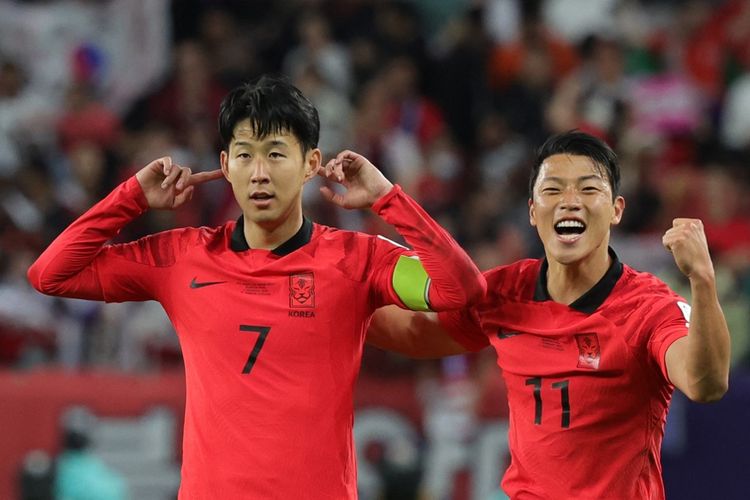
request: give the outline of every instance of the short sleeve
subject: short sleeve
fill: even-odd
[[[479,316],[474,307],[450,311],[440,312],[438,316],[441,325],[454,340],[470,351],[478,351],[490,345],[488,337],[484,334],[479,320]]]
[[[666,301],[663,306],[657,310],[654,320],[654,325],[648,345],[649,354],[659,366],[665,379],[669,381],[666,363],[666,353],[669,347],[678,339],[688,335],[690,316],[690,305],[680,297],[676,296]]]

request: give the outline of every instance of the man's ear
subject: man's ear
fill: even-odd
[[[319,148],[315,148],[307,153],[306,157],[305,166],[305,173],[304,182],[307,182],[311,179],[317,175],[318,171],[322,164],[322,154]]]
[[[534,200],[530,198],[528,201],[529,213],[529,219],[531,226],[536,226],[535,217],[535,209],[533,201]]]
[[[223,173],[225,178],[229,181],[228,164],[228,154],[226,151],[222,150],[220,154],[220,162],[222,173]]]
[[[621,196],[616,196],[614,203],[614,211],[613,216],[611,220],[611,225],[616,225],[620,223],[625,207],[625,199]]]

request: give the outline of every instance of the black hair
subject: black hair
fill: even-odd
[[[299,141],[302,147],[303,154],[318,146],[320,126],[319,116],[315,107],[301,92],[285,78],[264,75],[255,81],[243,84],[235,88],[226,95],[221,104],[218,123],[220,136],[224,150],[228,150],[237,123],[246,119],[250,119],[255,137],[264,138],[271,134],[286,132],[293,134]]]
[[[539,174],[542,163],[549,157],[558,154],[564,154],[589,157],[601,173],[606,173],[606,177],[611,187],[613,200],[619,194],[620,180],[620,170],[616,154],[604,141],[592,135],[577,130],[573,130],[552,136],[546,140],[537,152],[536,159],[532,167],[529,180],[529,196],[533,199],[533,189]]]

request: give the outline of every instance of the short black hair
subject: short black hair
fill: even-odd
[[[600,172],[605,173],[611,187],[613,200],[619,194],[620,180],[620,170],[616,154],[604,141],[592,135],[577,130],[574,130],[550,136],[537,152],[536,159],[532,167],[529,180],[529,197],[533,199],[533,189],[538,176],[541,165],[548,157],[558,154],[564,154],[589,157]]]
[[[218,124],[223,149],[228,151],[237,123],[246,119],[250,120],[256,137],[263,138],[271,134],[285,132],[292,133],[301,143],[303,154],[318,146],[320,126],[319,116],[317,110],[298,88],[293,85],[284,77],[280,77],[264,75],[257,80],[240,85],[228,93],[221,103]]]

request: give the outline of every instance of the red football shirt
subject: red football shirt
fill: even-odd
[[[383,238],[322,226],[306,220],[297,234],[274,251],[248,249],[241,224],[230,222],[217,228],[185,228],[152,235],[128,244],[104,245],[120,228],[147,209],[147,202],[135,178],[131,178],[74,223],[45,251],[28,273],[37,288],[51,294],[108,301],[157,300],[162,304],[178,334],[185,364],[187,390],[180,499],[356,499],[356,462],[352,435],[353,413],[353,387],[358,372],[366,329],[373,310],[387,304],[403,304],[394,289],[394,268],[402,255],[414,253]],[[439,309],[466,305],[463,283],[470,283],[473,265],[452,239],[396,187],[373,207],[415,246],[431,278],[429,302],[440,302]]]
[[[440,313],[440,320],[454,338],[468,348],[476,351],[489,344],[495,348],[507,387],[510,416],[509,439],[512,461],[502,480],[502,488],[512,499],[664,499],[660,454],[664,425],[673,388],[667,377],[664,354],[673,341],[688,334],[689,305],[654,276],[636,271],[620,263],[612,251],[613,263],[604,277],[587,293],[569,306],[550,301],[546,286],[546,260],[526,260],[486,272],[489,293],[479,305],[457,312]]]

